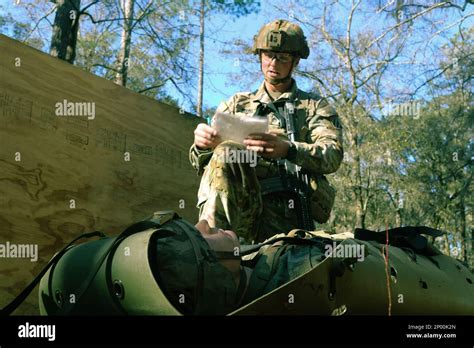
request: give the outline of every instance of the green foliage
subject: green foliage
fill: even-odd
[[[223,13],[233,16],[237,18],[243,16],[256,12],[260,11],[260,1],[250,0],[235,0],[231,1],[227,0],[210,0],[208,3],[208,8],[212,10],[216,10]]]
[[[351,73],[347,68],[347,62],[336,54],[328,56],[322,47],[316,52],[318,65],[315,72],[309,72],[309,76],[318,76],[324,83],[323,94],[339,95],[333,100],[345,126],[345,159],[343,165],[330,179],[338,190],[331,220],[324,227],[341,232],[353,230],[355,225],[381,231],[397,226],[424,225],[446,231],[446,236],[435,241],[443,252],[473,264],[472,254],[474,249],[473,232],[473,180],[474,143],[472,139],[472,129],[474,121],[472,77],[474,72],[472,54],[474,50],[473,35],[474,29],[462,29],[450,38],[437,52],[437,61],[426,62],[426,70],[419,74],[424,78],[418,84],[424,86],[424,94],[415,86],[405,86],[403,95],[395,93],[395,88],[403,85],[402,76],[414,76],[405,70],[402,75],[392,64],[387,65],[387,70],[381,68],[380,58],[392,50],[396,53],[398,49],[405,50],[403,37],[398,40],[396,36],[388,39],[386,50],[384,41],[369,50],[363,49],[380,33],[368,31],[352,36],[351,57],[356,81],[362,81],[371,76],[373,80],[364,85],[351,85]],[[340,37],[339,30],[326,34],[336,38]],[[335,42],[334,47],[343,48],[343,42]],[[413,109],[404,109],[402,105]],[[412,63],[410,69],[417,65]]]
[[[421,110],[419,117],[394,115],[375,121],[359,122],[359,155],[361,159],[362,195],[366,209],[366,227],[378,230],[403,225],[426,225],[446,231],[450,234],[439,246],[447,253],[461,245],[468,242],[474,206],[472,196],[473,186],[472,181],[473,175],[474,144],[472,140],[472,124],[474,113],[458,92],[451,95],[438,97],[427,103]],[[354,181],[351,166],[352,160],[347,157],[344,165],[331,179],[338,189],[338,193],[332,220],[330,226],[340,232],[350,230],[355,224],[354,192],[359,189]]]
[[[112,48],[116,37],[114,33],[107,31],[100,31],[94,28],[93,30],[81,33],[77,44],[76,53],[76,59],[75,64],[90,72],[103,77],[112,79],[112,71],[106,67],[116,68],[114,65],[116,58],[116,52]]]

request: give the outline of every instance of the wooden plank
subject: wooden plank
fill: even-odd
[[[33,244],[38,246],[38,260],[34,262],[24,258],[0,258],[0,306],[4,306],[18,294],[44,266],[53,254],[81,232],[100,230],[110,234],[117,234],[126,226],[147,216],[156,210],[173,209],[191,221],[197,220],[196,197],[199,179],[188,161],[188,150],[198,118],[188,114],[182,114],[175,108],[138,94],[22,44],[0,34],[0,244]],[[81,110],[77,109],[75,116],[58,116],[59,106],[63,102],[85,102],[96,115],[77,116]],[[14,314],[37,314],[37,289]],[[127,162],[126,152],[131,156]]]

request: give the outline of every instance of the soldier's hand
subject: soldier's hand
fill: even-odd
[[[213,149],[222,142],[222,141],[218,135],[216,130],[204,123],[199,123],[194,132],[194,144],[198,147],[202,149],[209,149],[209,148]]]
[[[260,155],[265,158],[273,159],[276,158],[285,158],[287,155],[289,147],[289,141],[287,141],[270,132],[271,133],[251,133],[244,141],[245,146],[246,144],[248,150],[252,150],[257,152]]]

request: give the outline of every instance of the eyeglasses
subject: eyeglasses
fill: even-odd
[[[272,51],[261,51],[262,53],[263,58],[268,61],[270,61],[274,58],[278,61],[282,63],[288,63],[293,57],[293,55],[289,53],[279,53]]]

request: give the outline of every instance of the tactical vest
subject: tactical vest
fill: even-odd
[[[324,223],[328,221],[334,204],[336,192],[335,188],[332,186],[324,175],[311,175],[307,173],[309,177],[309,195],[311,215],[313,219],[319,223]],[[257,175],[265,170],[261,168],[266,168],[267,177],[260,177],[261,190],[263,195],[275,192],[281,192],[286,190],[285,185],[279,180],[277,166],[275,160],[266,160],[261,158],[257,167]],[[271,112],[279,122],[273,125],[275,127],[286,129],[286,123],[284,115],[284,102],[275,101],[266,105],[260,104],[255,114],[259,116],[267,116]],[[290,116],[295,118],[294,122],[299,124],[295,129],[295,136],[298,141],[307,142],[307,127],[300,124],[301,120],[295,115]],[[310,99],[309,102],[313,109],[317,108],[317,103],[314,99]]]

